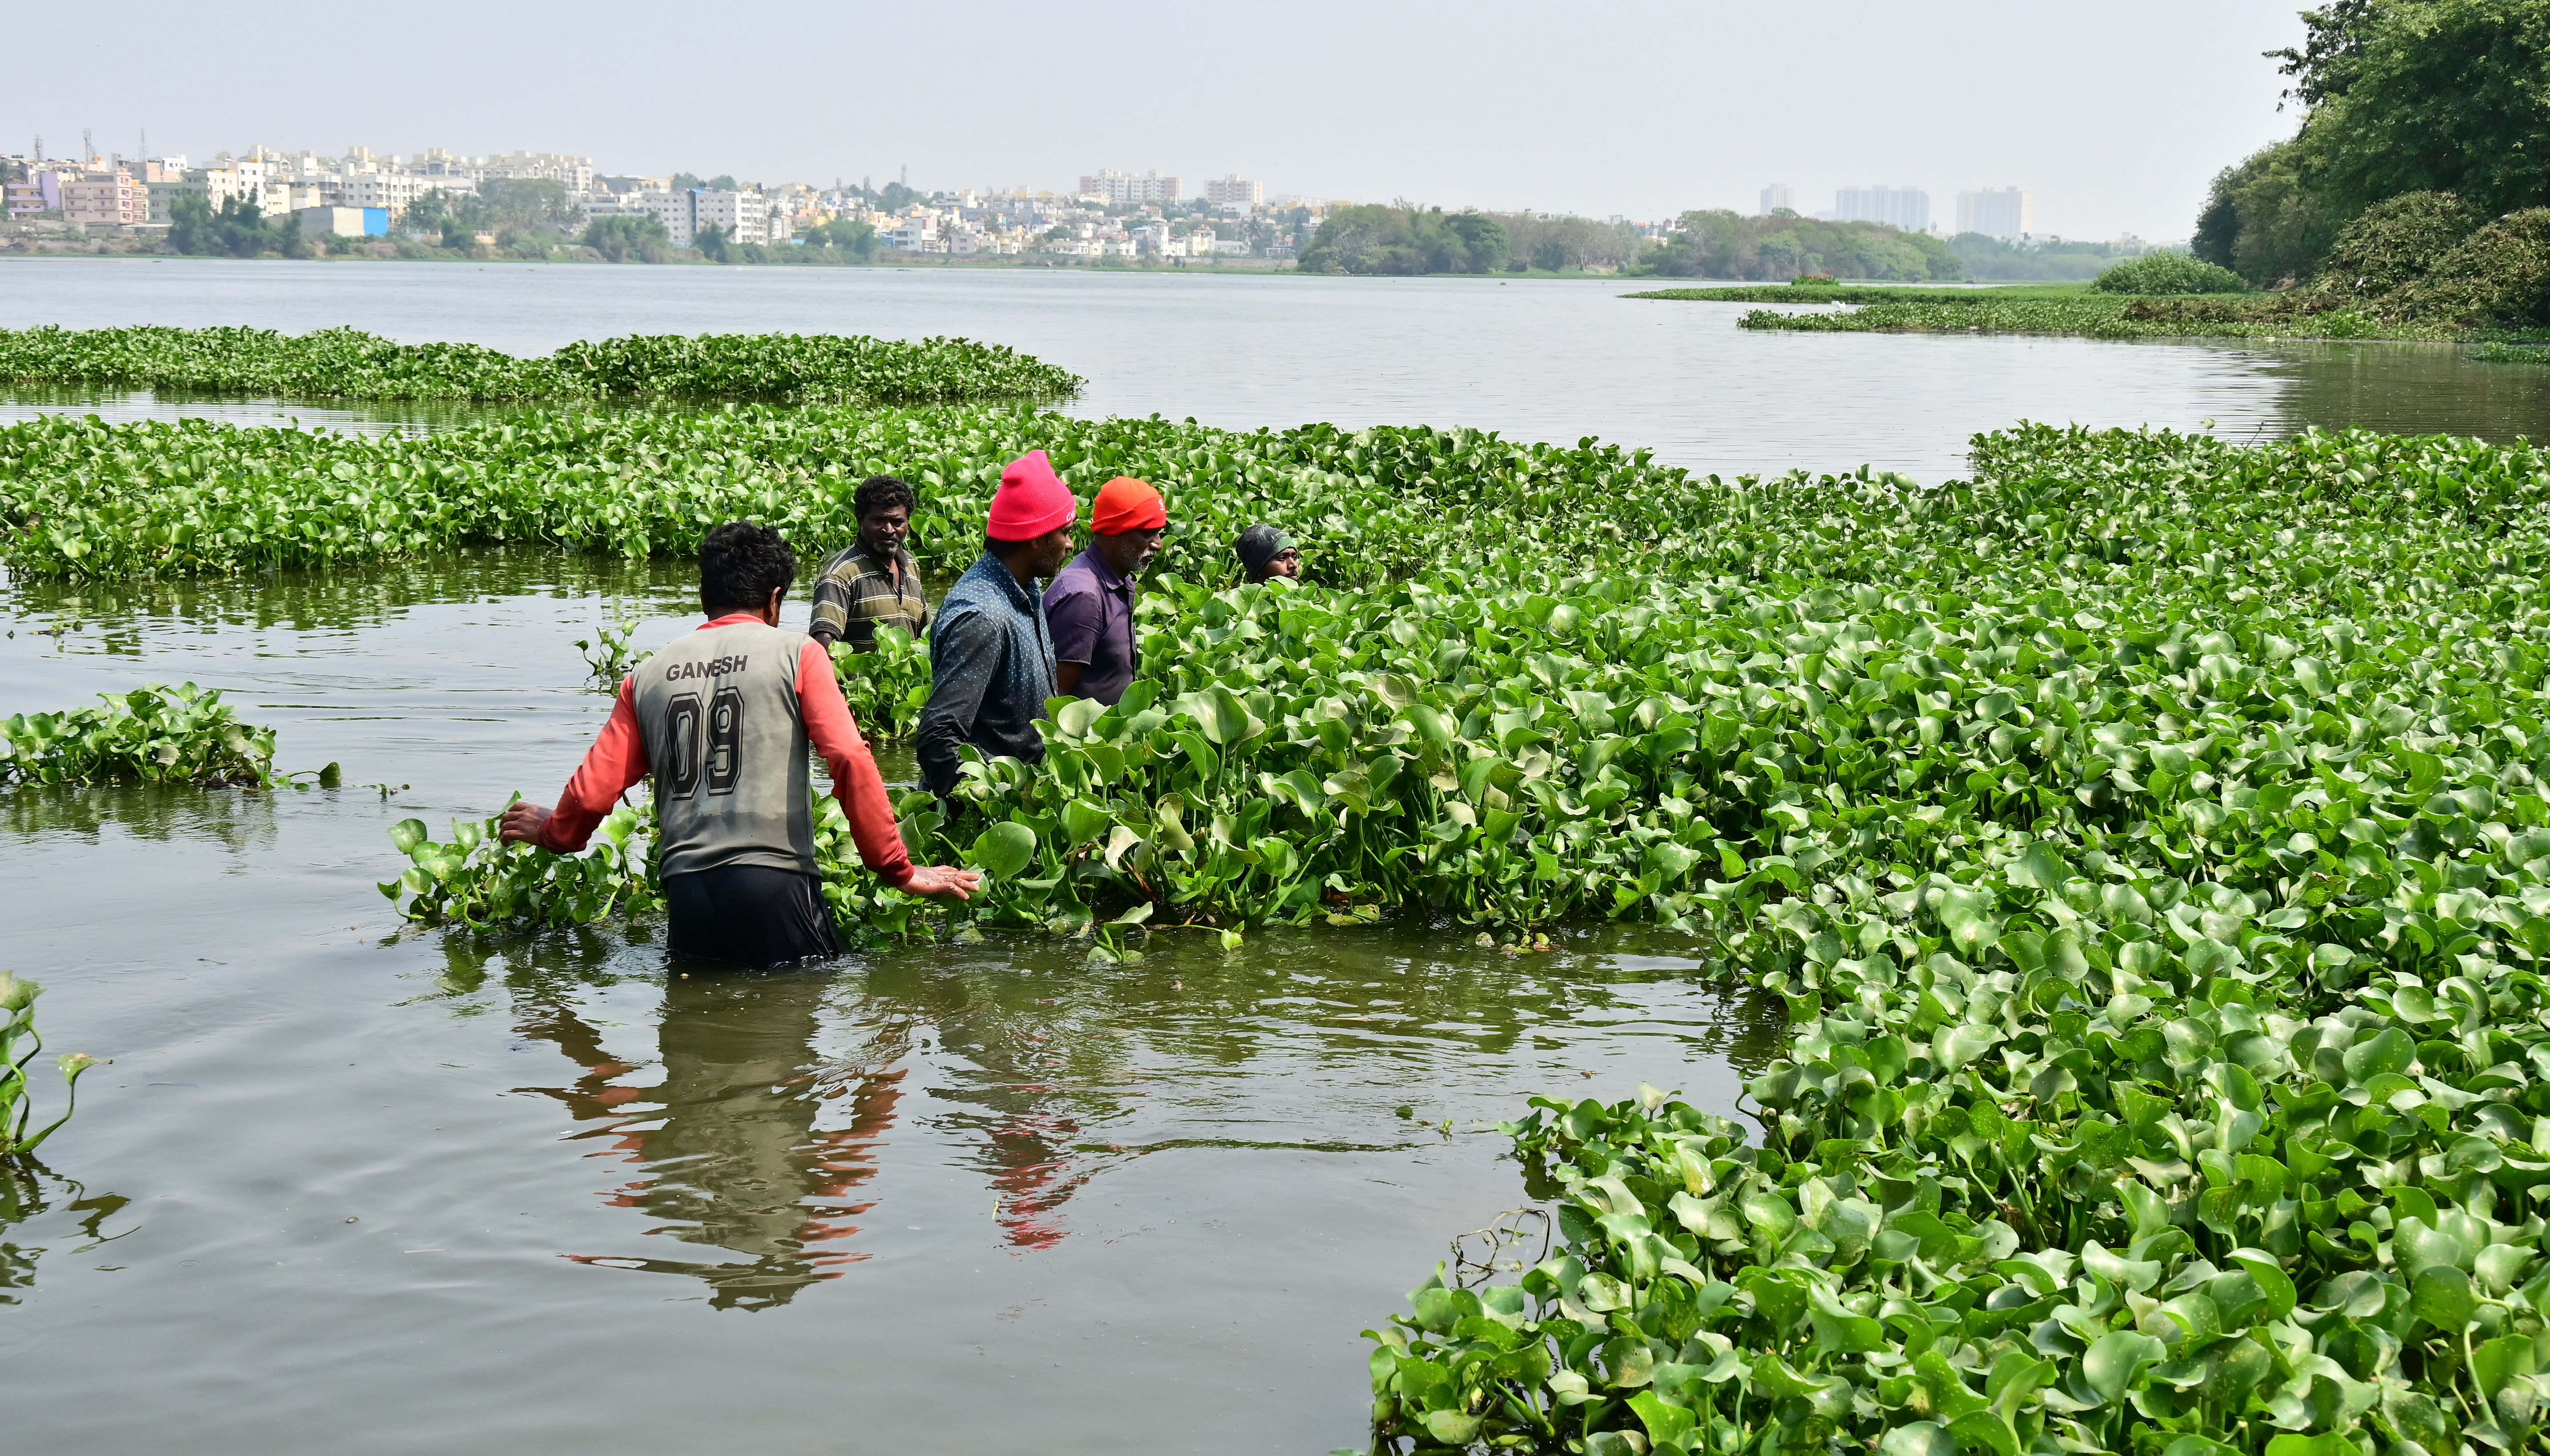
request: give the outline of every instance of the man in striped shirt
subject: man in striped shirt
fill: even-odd
[[[877,627],[894,626],[918,639],[931,619],[914,558],[906,545],[918,497],[912,486],[897,477],[879,475],[862,482],[852,498],[858,533],[852,544],[826,560],[817,577],[808,634],[827,649],[836,640],[848,643],[855,651],[873,651]]]

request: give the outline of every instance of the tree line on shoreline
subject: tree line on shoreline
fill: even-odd
[[[2290,83],[2284,97],[2303,112],[2295,135],[2255,152],[2214,177],[2191,242],[2196,256],[2235,271],[2253,287],[2347,295],[2385,312],[2442,313],[2521,327],[2550,322],[2550,0],[2336,0],[2323,9],[2304,12],[2305,44],[2271,54]]]
[[[1905,282],[1989,280],[2079,281],[2091,278],[2137,249],[2131,244],[2103,243],[2014,243],[1972,232],[1945,240],[1873,222],[1838,222],[1807,218],[1787,209],[1749,218],[1728,210],[1686,211],[1662,239],[1643,237],[1631,223],[1529,213],[1448,212],[1404,201],[1343,208],[1328,217],[1299,261],[1300,271],[1366,275],[1594,273],[1783,282],[1803,275]]]

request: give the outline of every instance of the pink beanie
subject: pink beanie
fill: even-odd
[[[1054,471],[1045,452],[1040,449],[1030,451],[1004,468],[1001,485],[991,503],[985,532],[990,538],[1002,541],[1022,541],[1040,536],[1072,522],[1077,514],[1077,500]]]

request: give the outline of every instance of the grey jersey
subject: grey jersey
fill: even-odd
[[[660,825],[661,873],[668,876],[741,864],[816,873],[810,807],[809,743],[796,688],[801,649],[812,639],[756,621],[695,631],[641,663],[633,673],[633,704],[647,755]]]

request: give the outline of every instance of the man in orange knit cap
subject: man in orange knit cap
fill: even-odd
[[[1092,511],[1093,539],[1090,546],[1060,570],[1045,596],[1045,611],[1051,630],[1059,693],[1117,704],[1134,678],[1138,660],[1133,628],[1133,579],[1156,555],[1168,523],[1160,494],[1146,482],[1119,476],[1102,488]]]

